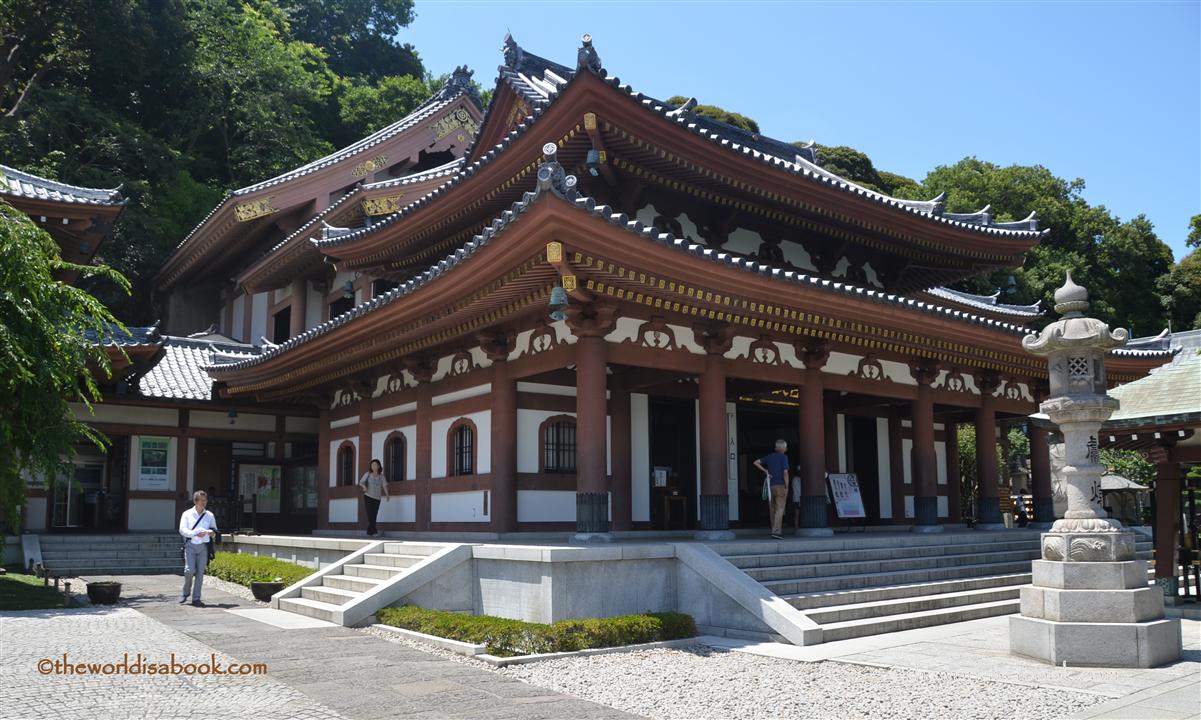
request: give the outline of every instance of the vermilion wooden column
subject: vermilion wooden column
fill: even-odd
[[[822,369],[830,356],[827,343],[814,343],[796,350],[805,364],[804,383],[800,389],[799,419],[800,423],[800,456],[802,492],[800,509],[801,521],[798,535],[811,536],[833,535],[828,525],[827,496],[825,484],[827,465],[826,414],[824,404],[824,381]],[[832,431],[837,442],[837,429],[835,425]]]
[[[1033,503],[1034,509],[1034,518],[1031,527],[1043,529],[1049,529],[1055,520],[1053,492],[1048,437],[1048,430],[1031,423],[1029,427]]]
[[[575,352],[577,390],[576,397],[576,468],[577,474],[576,535],[573,539],[578,542],[606,542],[611,540],[609,514],[609,483],[606,470],[608,456],[606,419],[607,409],[607,350],[604,337],[615,325],[615,308],[592,304],[569,306],[567,323],[577,337]]]
[[[317,477],[319,502],[318,507],[318,520],[317,527],[322,530],[328,529],[328,521],[330,497],[330,458],[329,399],[322,394],[318,398],[319,407],[318,418]]]
[[[296,279],[291,285],[291,297],[289,333],[289,339],[297,337],[305,331],[305,322],[307,310],[307,282],[303,279]]]
[[[910,363],[911,373],[918,383],[917,394],[913,404],[913,473],[915,492],[914,505],[915,523],[912,531],[922,533],[940,532],[944,529],[938,524],[937,501],[938,488],[934,430],[933,402],[931,385],[938,375],[937,364],[927,360],[915,360]]]
[[[980,391],[981,403],[975,414],[977,479],[978,485],[978,505],[976,529],[991,530],[1004,528],[1000,511],[998,480],[995,403],[995,392],[999,386],[999,379],[995,372],[982,372],[975,375],[975,383]]]
[[[700,508],[700,530],[696,536],[701,539],[733,539],[733,534],[729,530],[729,496],[726,468],[727,431],[725,414],[726,392],[726,378],[721,351],[710,348],[706,355],[705,366],[699,380],[700,483],[701,487]]]
[[[490,517],[492,530],[499,533],[516,531],[517,527],[517,393],[516,381],[511,376],[508,357],[514,343],[507,333],[491,332],[477,336],[483,351],[492,362],[490,439],[491,489]]]
[[[1171,457],[1171,449],[1157,446],[1149,453],[1156,464],[1154,523],[1153,527],[1155,570],[1156,581],[1164,588],[1165,594],[1175,595],[1178,589],[1176,557],[1180,516],[1180,467]]]
[[[420,531],[430,530],[431,514],[432,431],[432,367],[428,362],[417,360],[406,360],[407,368],[418,384],[415,390],[416,399],[415,418],[415,511],[416,528]]]
[[[618,531],[630,530],[632,525],[632,508],[631,467],[632,460],[631,415],[631,406],[629,390],[610,390],[609,413],[611,434],[611,487],[612,529]]]

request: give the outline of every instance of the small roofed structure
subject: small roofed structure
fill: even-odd
[[[79,265],[90,264],[100,245],[109,234],[127,202],[119,188],[109,189],[86,188],[56,181],[0,164],[0,198],[27,215],[59,244],[62,260]],[[64,272],[59,277],[66,282],[75,282],[79,272]]]

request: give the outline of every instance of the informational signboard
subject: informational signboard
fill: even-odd
[[[257,511],[263,513],[279,513],[281,509],[281,467],[276,465],[241,464],[238,469],[239,479],[239,492],[248,502],[252,495],[257,497]]]
[[[671,468],[669,467],[655,466],[653,472],[654,485],[657,487],[666,487],[668,483],[668,479]]]
[[[160,491],[169,489],[168,459],[169,439],[163,438],[141,437],[139,441],[139,467],[137,489],[141,491]]]
[[[837,517],[844,519],[852,518],[865,519],[866,514],[857,477],[855,473],[840,473],[838,474],[828,474],[827,479],[833,500]]]

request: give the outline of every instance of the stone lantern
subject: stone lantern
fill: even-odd
[[[1107,350],[1126,344],[1127,330],[1110,330],[1106,323],[1083,315],[1089,306],[1087,291],[1073,282],[1069,274],[1063,287],[1055,291],[1055,310],[1063,316],[1039,333],[1024,337],[1023,346],[1028,352],[1049,358],[1050,396],[1039,408],[1058,426],[1064,437],[1065,465],[1063,469],[1068,505],[1064,518],[1057,520],[1041,542],[1041,559],[1033,562],[1032,584],[1021,588],[1021,615],[1010,618],[1010,649],[1014,653],[1058,664],[1122,667],[1152,667],[1178,660],[1181,654],[1180,621],[1164,619],[1162,591],[1148,586],[1146,562],[1135,558],[1135,537],[1116,520],[1108,518],[1102,507],[1101,477],[1104,470],[1099,457],[1099,432],[1102,424],[1120,406],[1117,400],[1107,395],[1103,357]]]

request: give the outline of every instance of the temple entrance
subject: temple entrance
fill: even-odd
[[[650,480],[651,525],[656,529],[694,529],[697,525],[698,482],[696,413],[694,400],[651,396],[649,400],[649,445],[651,465]]]
[[[875,417],[863,417],[847,415],[845,419],[845,430],[847,465],[847,470],[856,474],[868,524],[876,524],[880,523],[879,442]]]
[[[737,411],[738,429],[739,517],[738,525],[742,527],[770,526],[769,503],[762,499],[763,474],[754,467],[754,461],[773,452],[776,439],[784,439],[788,444],[789,465],[794,473],[799,460],[798,414],[796,408],[740,404]],[[785,526],[793,526],[794,520],[791,512],[787,512],[784,521]]]

